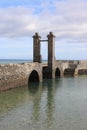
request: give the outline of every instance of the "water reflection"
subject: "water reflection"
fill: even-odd
[[[5,112],[15,107],[25,101],[27,88],[25,87],[21,87],[23,88],[18,88],[10,90],[4,92],[0,92],[0,113],[5,111]]]
[[[33,83],[35,82],[31,82],[28,84],[28,88],[29,94],[33,95],[37,93],[39,88],[39,84],[41,84],[39,82]]]
[[[46,79],[41,83],[30,83],[29,86],[25,86],[20,88],[18,88],[3,92],[0,93],[0,130],[16,130],[14,129],[21,130],[70,130],[78,130],[76,129],[82,130],[82,129],[86,130],[87,128],[87,109],[86,111],[87,105],[87,88],[86,86],[87,82],[87,78],[60,78],[56,78],[58,79],[49,80],[51,79],[46,80]]]
[[[47,108],[46,112],[47,118],[47,123],[48,127],[51,127],[52,123],[53,125],[54,120],[53,116],[55,108],[54,93],[55,95],[55,89],[54,85],[55,87],[54,83],[55,85],[55,80],[52,80],[48,82],[48,86],[47,89],[48,87],[47,96],[47,103],[46,110]]]
[[[33,102],[33,109],[32,118],[34,121],[38,121],[39,119],[40,112],[40,108],[41,94],[41,89],[42,87],[40,83],[29,83],[28,90],[30,95],[32,95],[34,97]]]
[[[57,87],[55,83],[55,81],[56,81],[57,84],[58,80],[52,80],[48,79],[49,80],[44,80],[44,82],[43,83],[39,83],[35,85],[36,84],[31,83],[28,88],[29,88],[29,95],[30,93],[33,97],[34,95],[33,102],[33,110],[31,119],[33,123],[34,121],[34,126],[37,122],[41,122],[41,118],[43,118],[43,123],[46,123],[47,124],[47,128],[51,127],[51,125],[52,125],[54,121],[54,117],[53,114],[54,116],[55,106],[55,102],[54,97]],[[41,114],[44,113],[44,116]],[[45,96],[44,94],[45,92]],[[42,107],[41,105],[42,103]],[[44,111],[43,109],[44,107]]]

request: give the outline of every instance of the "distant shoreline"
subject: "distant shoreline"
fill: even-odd
[[[0,59],[0,64],[4,64],[15,63],[21,63],[32,62],[32,60],[26,59]]]

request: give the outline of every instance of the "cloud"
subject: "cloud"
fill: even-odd
[[[7,37],[11,38],[16,37],[31,37],[34,33],[38,31],[42,35],[44,36],[49,33],[47,32],[53,31],[56,36],[58,39],[63,38],[68,39],[68,38],[73,40],[80,41],[86,41],[87,37],[87,2],[82,0],[61,0],[56,0],[52,1],[52,0],[47,1],[45,0],[44,2],[40,1],[40,4],[33,7],[33,6],[28,7],[26,6],[20,6],[12,7],[0,8],[0,37]]]
[[[14,37],[25,36],[29,35],[29,33],[33,31],[34,27],[34,22],[35,22],[34,18],[31,14],[31,11],[33,11],[29,9],[24,7],[15,7],[17,8],[9,7],[11,8],[6,8],[0,9],[0,19],[1,17],[0,22],[0,36],[7,37]]]

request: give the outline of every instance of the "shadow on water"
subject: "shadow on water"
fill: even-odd
[[[45,80],[41,83],[33,83],[29,84],[28,89],[29,90],[29,94],[33,94],[33,105],[32,110],[33,110],[32,114],[31,119],[35,126],[36,124],[37,126],[37,122],[38,124],[41,120],[45,121],[42,123],[44,123],[48,126],[47,127],[53,126],[51,125],[53,124],[55,119],[54,120],[55,105],[55,97],[54,99],[56,91],[59,81],[59,80],[52,79],[54,80],[48,79],[43,79]],[[43,115],[43,117],[40,116]],[[44,116],[43,114],[44,112]]]
[[[30,94],[36,94],[38,91],[40,83],[38,82],[30,82],[28,85],[28,90]]]
[[[56,93],[56,89],[60,86],[62,85],[57,85],[61,83],[60,82],[58,79],[53,80],[49,79],[46,80],[46,79],[41,83],[37,82],[33,83],[35,82],[30,82],[28,85],[28,87],[26,86],[13,89],[3,92],[0,93],[0,113],[1,111],[5,112],[4,111],[15,107],[19,104],[25,102],[26,96],[27,94],[28,101],[31,100],[33,99],[30,97],[31,95],[33,98],[40,97],[42,96],[45,91],[46,91],[51,94],[50,92],[55,91]]]
[[[0,130],[16,130],[14,129],[21,130],[31,130],[35,129],[40,130],[63,130],[67,129],[71,130],[86,130],[87,128],[87,114],[86,116],[87,109],[86,111],[87,105],[87,90],[87,82],[86,78],[59,78],[55,79],[46,79],[41,83],[31,83],[27,86],[22,88],[18,88],[8,91],[1,93],[0,94]],[[7,113],[8,114],[3,114],[3,113]],[[11,109],[11,111],[8,110]]]
[[[60,78],[55,78],[57,79],[44,79],[42,83],[36,82],[29,82],[28,87],[28,89],[29,93],[34,94],[35,94],[39,91],[41,91],[42,92],[46,90],[51,91],[55,90],[55,92],[57,88],[61,86],[61,83]]]
[[[33,95],[37,93],[39,91],[43,92],[44,91],[46,90],[51,91],[55,91],[53,90],[57,91],[55,90],[62,85],[60,85],[61,81],[60,83],[60,78],[55,78],[57,79],[44,79],[42,83],[38,82],[28,82],[28,88],[29,94],[33,94]]]
[[[67,117],[66,113],[68,113],[67,106],[65,106],[65,100],[71,95],[68,93],[71,89],[70,85],[68,91],[65,90],[65,87],[67,90],[67,83],[69,86],[69,83],[73,85],[72,79],[70,78],[57,78],[55,79],[44,79],[42,83],[36,82],[30,82],[27,87],[14,89],[10,91],[0,94],[0,105],[2,104],[1,110],[2,108],[3,110],[6,106],[6,109],[8,109],[12,108],[11,111],[7,111],[8,115],[8,117],[6,117],[6,116],[2,118],[0,117],[2,119],[6,119],[7,123],[8,125],[9,123],[8,129],[11,130],[15,128],[15,124],[17,124],[16,128],[19,130],[28,129],[34,129],[34,128],[38,130],[51,130],[55,129],[56,130],[61,127],[58,123],[62,124],[64,123]],[[1,125],[5,126],[4,120],[2,120],[1,123]],[[61,120],[63,120],[63,123],[61,123],[60,119]],[[66,124],[62,125],[65,127]],[[20,117],[20,121],[19,123],[19,119]],[[2,129],[0,129],[0,130],[4,130]],[[12,109],[15,108],[14,110]],[[65,93],[65,97],[64,95]],[[65,109],[65,113],[64,111]],[[64,118],[63,116],[64,114]],[[60,130],[62,130],[61,128]],[[66,95],[67,94],[69,95]]]

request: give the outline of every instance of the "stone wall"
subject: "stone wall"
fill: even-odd
[[[80,61],[79,62],[79,63],[76,69],[75,70],[75,75],[74,73],[75,77],[77,75],[87,75],[87,61],[86,60],[82,61],[84,60]]]
[[[0,91],[5,90],[12,88],[21,86],[29,84],[28,83],[28,79],[32,71],[35,70],[37,71],[39,76],[39,80],[42,81],[42,68],[41,64],[37,63],[24,63],[22,64],[4,64],[0,65]]]
[[[49,77],[50,72],[49,74],[48,71],[49,73],[48,64],[46,64],[34,62],[35,63],[29,63],[13,64],[4,64],[0,65],[0,91],[5,90],[12,88],[21,86],[28,85],[28,81],[30,76],[33,71],[34,69],[36,73],[37,72],[39,79],[39,81],[42,81],[42,76],[43,74],[43,78],[48,77]],[[61,78],[64,74],[64,71],[67,70],[69,71],[69,74],[71,74],[71,70],[73,72],[75,76],[77,75],[81,75],[86,74],[87,76],[87,61],[55,61],[54,72],[55,73],[57,72],[55,71],[59,69]],[[36,77],[33,74],[34,78]],[[73,70],[74,68],[75,72]]]

